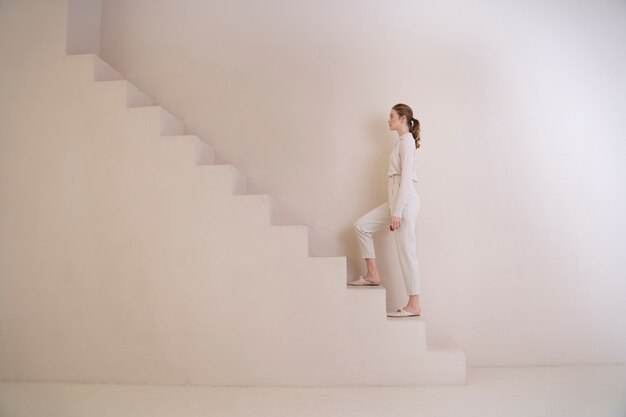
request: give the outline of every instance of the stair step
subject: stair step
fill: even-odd
[[[182,122],[171,113],[163,108],[159,106],[153,106],[161,108],[160,109],[161,135],[184,135],[184,126]]]
[[[451,339],[447,337],[440,336],[438,337],[429,337],[427,343],[427,347],[429,351],[452,351],[457,352],[461,350],[457,343]]]
[[[214,160],[214,152],[212,147],[207,144],[195,135],[174,135],[170,136],[160,136],[158,142],[161,147],[161,156],[168,168],[181,168],[185,169],[190,167],[199,165],[212,164]]]
[[[230,203],[220,204],[214,215],[228,222],[236,222],[236,227],[244,235],[239,239],[246,239],[245,247],[259,248],[263,255],[269,257],[268,263],[276,259],[276,264],[289,279],[293,280],[295,275],[301,276],[307,264],[308,252],[308,227],[301,225],[270,225],[269,220],[269,212],[275,200],[268,194],[259,194],[257,195],[242,195],[232,196]]]
[[[282,243],[279,247],[285,257],[294,258],[307,258],[309,253],[309,228],[305,225],[270,225],[268,233],[268,236],[272,236],[280,241]]]
[[[127,109],[131,116],[136,118],[137,128],[148,126],[155,135],[184,135],[184,127],[181,121],[161,106],[146,106],[142,107],[132,107]]]
[[[154,101],[151,96],[150,96],[131,83],[127,81],[127,92],[126,107],[133,107],[152,106],[154,105]]]
[[[83,54],[69,54],[64,57],[66,62],[69,67],[66,74],[67,77],[86,85],[93,85],[94,79],[94,66],[95,54],[87,53]]]
[[[367,290],[360,287],[349,286],[344,292],[346,305],[348,309],[347,313],[353,321],[350,327],[356,330],[363,326],[367,327],[367,329],[360,329],[368,332],[373,329],[380,332],[384,331],[386,324],[386,290],[383,286],[377,287],[370,287]]]
[[[144,93],[132,84],[126,80],[114,80],[110,81],[98,81],[93,84],[95,89],[101,90],[103,93],[107,93],[112,95],[114,101],[118,102],[121,107],[138,107],[153,106],[154,103],[151,97]]]
[[[124,80],[124,77],[117,71],[95,54],[88,54],[92,56],[93,68],[93,80],[97,81]]]
[[[216,198],[226,195],[242,195],[246,193],[247,185],[247,177],[239,169],[232,165],[228,164],[216,164],[212,165],[200,165],[196,167],[194,175],[200,178],[204,185],[207,193]]]
[[[308,279],[316,283],[322,288],[330,292],[335,292],[342,294],[345,287],[345,279],[347,275],[347,256],[325,257],[316,257],[308,256],[308,262],[311,268],[306,268],[311,271]]]
[[[96,55],[91,54],[66,55],[67,59],[77,65],[83,66],[84,70],[80,71],[85,75],[83,80],[91,82],[97,88],[105,90],[112,89],[115,97],[120,97],[120,102],[125,107],[132,107],[153,106],[154,102],[152,98],[127,80],[118,72]]]
[[[196,152],[195,165],[210,165],[215,164],[215,152],[214,148],[199,137],[194,135],[184,135],[187,136],[195,136],[198,140],[196,143]],[[164,137],[169,137],[168,135]]]
[[[413,317],[386,317],[387,333],[390,340],[401,340],[404,345],[411,347],[411,352],[423,353],[427,351],[427,345],[426,322],[419,316],[415,316]]]
[[[232,200],[229,209],[229,214],[240,221],[245,221],[249,227],[254,227],[263,229],[268,227],[270,223],[271,213],[274,209],[276,202],[272,196],[268,194],[240,194],[232,196]]]

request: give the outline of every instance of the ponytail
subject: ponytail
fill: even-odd
[[[410,128],[410,132],[411,132],[414,138],[415,142],[415,147],[418,148],[420,147],[420,125],[418,120],[414,118],[411,118]]]

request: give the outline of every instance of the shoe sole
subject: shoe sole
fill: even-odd
[[[348,283],[348,285],[355,286],[380,286],[380,284],[354,284]]]

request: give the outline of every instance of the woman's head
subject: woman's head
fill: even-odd
[[[391,130],[408,130],[412,135],[415,141],[416,148],[420,148],[420,125],[418,120],[414,118],[412,109],[407,104],[398,103],[392,107],[389,119],[389,126]]]

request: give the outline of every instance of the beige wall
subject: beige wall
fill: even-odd
[[[482,2],[480,7],[466,2],[362,1],[322,1],[310,2],[237,0],[228,2],[186,1],[106,0],[103,5],[102,53],[104,58],[183,120],[189,128],[214,146],[220,159],[233,163],[249,175],[254,192],[269,192],[281,202],[283,221],[310,225],[312,255],[349,255],[349,280],[362,268],[351,224],[359,216],[384,201],[387,156],[396,134],[387,130],[386,120],[390,107],[399,101],[411,104],[424,129],[418,158],[422,209],[418,223],[418,249],[423,285],[422,303],[430,334],[450,335],[468,350],[468,365],[611,362],[626,359],[626,328],[615,318],[625,316],[626,273],[625,248],[625,148],[621,124],[626,106],[624,3],[618,1]],[[380,234],[377,247],[390,308],[404,302],[405,293],[390,233]]]

